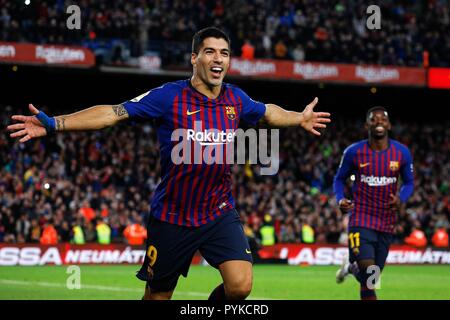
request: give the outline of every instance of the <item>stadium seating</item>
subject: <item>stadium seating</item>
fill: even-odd
[[[134,1],[117,0],[111,3],[99,0],[80,2],[83,29],[79,30],[67,30],[66,25],[67,14],[64,9],[64,1],[49,0],[32,2],[28,5],[21,1],[0,0],[0,41],[81,44],[90,48],[105,58],[104,63],[120,63],[131,57],[137,57],[148,51],[157,51],[162,58],[164,65],[188,65],[189,55],[182,54],[189,45],[193,33],[203,27],[213,25],[222,27],[231,35],[233,54],[240,55],[242,46],[247,39],[255,49],[255,58],[272,58],[359,64],[360,63],[407,66],[449,66],[450,47],[449,2],[444,0],[422,1],[413,0],[400,2],[388,1],[381,3],[382,25],[380,33],[365,29],[367,3],[361,0],[353,1],[323,1],[309,0],[297,1],[289,0],[280,5],[279,1],[192,0]]]

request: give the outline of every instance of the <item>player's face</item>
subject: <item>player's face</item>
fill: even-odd
[[[199,50],[198,54],[192,53],[191,62],[194,67],[194,71],[203,82],[210,87],[219,86],[221,85],[230,65],[230,50],[228,44],[225,39],[209,37],[204,40]]]
[[[388,116],[385,112],[381,110],[377,110],[377,111],[372,112],[366,122],[366,127],[369,131],[370,136],[376,139],[381,139],[387,136],[388,132],[391,128],[391,124]]]

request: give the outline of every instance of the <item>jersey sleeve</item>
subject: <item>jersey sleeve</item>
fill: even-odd
[[[353,148],[349,147],[344,151],[337,173],[334,178],[333,185],[333,190],[336,197],[337,203],[345,197],[344,192],[346,179],[348,178],[353,171],[353,163],[354,153]]]
[[[414,175],[413,162],[411,154],[409,150],[405,146],[403,153],[403,160],[401,166],[401,171],[400,171],[403,183],[400,189],[399,196],[401,202],[405,203],[412,194],[414,190]]]
[[[161,117],[166,111],[170,106],[171,101],[170,99],[171,93],[167,85],[163,85],[163,86],[153,89],[135,98],[130,100],[123,103],[123,105],[127,112],[130,118],[149,119],[156,119]]]
[[[266,107],[264,103],[259,102],[252,99],[243,91],[237,88],[237,93],[242,103],[242,110],[241,119],[247,123],[251,125],[255,125],[264,115],[266,111]]]

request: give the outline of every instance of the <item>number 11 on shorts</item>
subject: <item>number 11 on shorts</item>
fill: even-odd
[[[360,245],[360,233],[358,232],[354,233],[350,233],[349,235],[350,247],[351,248],[359,247]]]

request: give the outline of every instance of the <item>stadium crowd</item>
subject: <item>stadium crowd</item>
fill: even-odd
[[[140,124],[131,130],[121,126],[93,132],[59,134],[21,144],[10,138],[5,130],[0,130],[0,242],[34,242],[49,243],[53,241],[82,243],[97,242],[104,243],[104,228],[108,229],[111,242],[137,244],[145,239],[145,223],[149,209],[149,202],[157,184],[160,166],[155,131],[150,124]],[[248,236],[260,242],[262,228],[269,225],[273,228],[278,242],[307,243],[346,243],[346,218],[338,209],[332,194],[332,181],[345,147],[366,136],[362,123],[356,125],[353,119],[335,121],[320,139],[313,138],[301,130],[289,129],[281,130],[280,167],[278,174],[271,176],[260,176],[258,165],[234,165],[232,170],[235,200]],[[450,123],[422,125],[395,121],[391,135],[409,146],[414,158],[416,190],[405,208],[401,208],[395,242],[401,243],[414,231],[423,232],[431,245],[431,240],[437,229],[450,231],[449,175],[450,171]],[[13,112],[12,106],[3,106],[0,118],[0,127],[6,127]]]
[[[381,30],[370,30],[366,28],[368,1],[360,0],[347,1],[333,0],[159,0],[124,1],[86,0],[75,2],[61,0],[27,1],[16,1],[0,0],[0,41],[26,41],[44,43],[82,44],[96,50],[106,48],[113,51],[111,62],[116,63],[123,62],[129,57],[138,57],[148,50],[159,51],[165,65],[187,65],[189,60],[189,46],[193,33],[204,27],[214,25],[225,29],[231,35],[233,54],[248,57],[348,63],[368,63],[388,65],[413,66],[429,65],[450,67],[450,2],[443,0],[425,0],[380,1],[381,15]],[[69,30],[66,26],[66,7],[75,3],[81,7],[81,30]]]

